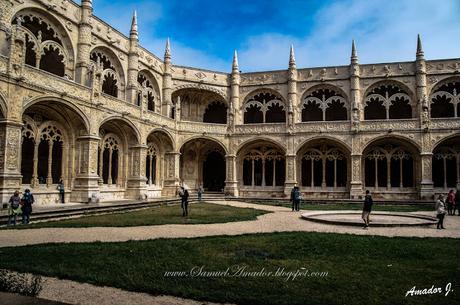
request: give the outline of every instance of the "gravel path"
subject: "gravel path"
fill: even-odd
[[[262,233],[292,231],[343,233],[362,235],[421,237],[445,237],[460,238],[460,216],[447,216],[445,222],[446,230],[437,230],[433,227],[409,227],[375,228],[364,230],[358,227],[338,226],[310,222],[300,218],[301,213],[318,213],[318,211],[311,211],[291,212],[289,208],[255,204],[233,201],[216,201],[215,204],[225,204],[238,207],[250,207],[274,212],[260,216],[257,220],[214,224],[206,224],[184,225],[180,224],[132,227],[102,227],[80,228],[48,228],[24,230],[0,230],[0,247],[47,243],[82,242],[91,242],[98,241],[109,242],[135,240],[143,240],[161,238],[188,238],[221,235],[237,235],[249,233]],[[417,212],[421,214],[434,216],[434,212]],[[191,213],[193,213],[193,205],[191,205]]]
[[[102,287],[68,280],[64,280],[48,277],[41,277],[44,281],[42,290],[39,295],[39,298],[72,304],[85,305],[111,305],[118,304],[141,305],[218,305],[217,303],[213,303],[180,298],[176,297],[163,295],[159,296],[155,296],[144,293],[132,292],[110,287]]]

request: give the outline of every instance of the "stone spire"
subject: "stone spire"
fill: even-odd
[[[137,17],[137,13],[135,9],[133,15],[132,20],[130,32],[130,39],[138,39],[138,32]]]
[[[422,47],[422,43],[420,34],[418,34],[417,39],[417,46],[416,57],[419,58],[423,58],[424,56],[424,52]]]
[[[164,56],[165,62],[166,60],[167,59],[171,59],[171,56],[170,41],[168,36],[166,43],[165,51]]]
[[[239,73],[239,69],[238,60],[237,51],[235,50],[234,52],[232,66],[232,73]]]
[[[132,21],[129,40],[130,40],[128,58],[128,73],[127,96],[127,101],[134,104],[137,102],[137,84],[139,65],[138,35],[137,16],[136,11],[134,11]]]
[[[291,43],[290,49],[289,66],[291,68],[296,68],[295,56],[294,52],[294,48],[292,44]]]
[[[354,64],[358,64],[358,58],[355,42],[354,38],[352,41],[352,46],[351,59],[351,63]]]
[[[162,92],[163,90],[162,110],[162,114],[166,116],[170,117],[172,108],[172,80],[171,59],[170,40],[167,38],[164,56],[164,66],[163,81],[163,85]]]

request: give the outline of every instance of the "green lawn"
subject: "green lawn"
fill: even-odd
[[[207,301],[267,305],[326,304],[330,305],[347,304],[370,304],[377,305],[400,304],[460,304],[460,270],[458,258],[460,247],[458,240],[441,238],[394,238],[318,233],[298,233],[255,234],[229,237],[221,236],[190,239],[163,239],[114,243],[50,244],[0,249],[0,268],[52,276],[154,294],[164,294]],[[222,271],[234,265],[247,266],[246,271],[255,272],[259,271],[274,272],[281,267],[286,272],[305,268],[312,272],[328,272],[326,277],[300,277],[287,281],[285,277],[259,276],[194,277],[187,272],[196,266],[204,266],[204,271]],[[418,288],[444,287],[451,282],[453,291],[447,296],[437,295],[405,297],[406,292],[414,286]],[[167,277],[164,272],[186,271],[182,276]],[[234,275],[233,268],[227,275]]]
[[[375,211],[382,211],[405,212],[428,211],[434,211],[434,203],[432,206],[426,205],[389,204],[379,204],[374,202],[372,209]],[[343,202],[345,203],[337,203],[333,204],[327,203],[302,203],[300,206],[301,209],[308,210],[362,210],[363,206],[362,204],[350,203]],[[291,203],[286,201],[272,200],[246,200],[245,202],[264,205],[291,207]]]
[[[20,228],[24,229],[50,227],[115,227],[138,226],[151,225],[174,224],[196,224],[221,223],[238,221],[255,220],[257,216],[270,212],[248,208],[243,208],[207,203],[193,203],[189,205],[189,217],[183,217],[180,205],[161,206],[133,211],[90,216],[85,216],[77,218],[54,221],[35,223],[26,226],[20,225],[6,227],[9,228]]]

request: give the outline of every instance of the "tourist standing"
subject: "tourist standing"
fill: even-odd
[[[372,208],[373,202],[373,200],[369,190],[366,190],[366,194],[365,196],[362,214],[362,218],[364,222],[364,229],[368,229],[370,220],[369,219]]]
[[[183,187],[182,186],[179,192],[179,196],[181,197],[181,207],[183,212],[183,216],[188,216],[188,202],[189,194],[188,190]]]
[[[448,215],[453,215],[453,208],[455,201],[455,195],[453,190],[450,190],[447,196],[447,205]]]
[[[292,190],[291,191],[291,197],[290,199],[292,203],[292,211],[299,211],[299,207],[301,198],[301,195],[300,190],[298,186],[294,186]]]
[[[19,191],[15,191],[13,195],[14,196],[11,196],[9,201],[8,218],[8,225],[12,225],[10,224],[16,225],[17,215],[21,214],[21,199],[19,195]]]
[[[437,199],[435,207],[437,214],[438,221],[437,225],[437,229],[445,229],[443,225],[444,218],[446,213],[445,207],[444,198],[442,194],[440,194]]]
[[[198,188],[198,201],[201,202],[202,200],[202,195],[204,192],[203,187],[200,185]]]
[[[22,223],[24,224],[28,224],[30,221],[30,215],[32,212],[32,205],[34,202],[34,198],[29,189],[26,189],[22,199]]]
[[[59,181],[58,188],[60,196],[61,203],[65,203],[65,189],[63,180],[62,179]]]
[[[455,209],[459,210],[458,211],[458,215],[460,216],[460,190],[459,188],[456,192],[455,197],[455,201],[454,216],[455,214]]]

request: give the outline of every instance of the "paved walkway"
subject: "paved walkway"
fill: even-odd
[[[460,216],[447,216],[445,222],[446,230],[437,230],[433,227],[406,227],[384,228],[371,228],[367,230],[358,227],[336,226],[311,222],[300,218],[301,213],[318,213],[318,211],[309,211],[291,212],[289,208],[275,206],[261,205],[232,201],[216,201],[215,204],[225,204],[238,207],[250,207],[274,212],[260,216],[257,220],[251,221],[210,224],[183,225],[179,224],[131,227],[103,227],[81,228],[49,228],[22,230],[0,230],[0,247],[47,243],[82,242],[93,242],[98,241],[109,242],[135,240],[143,240],[161,238],[188,238],[221,235],[237,235],[249,233],[262,233],[296,231],[311,232],[345,233],[363,235],[397,236],[416,237],[445,237],[460,238]],[[433,216],[435,212],[418,212],[421,214]],[[190,211],[193,213],[193,203]]]

